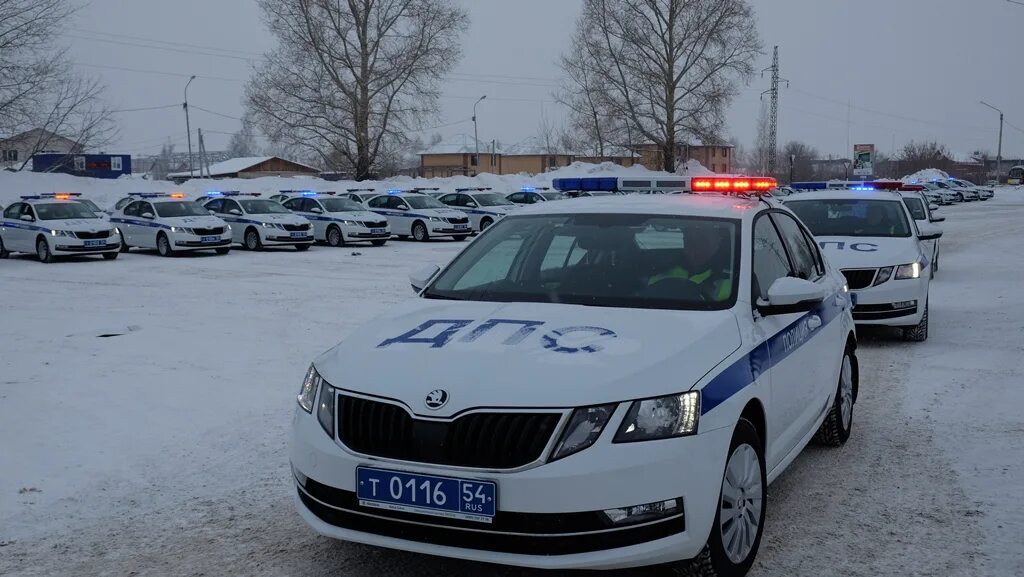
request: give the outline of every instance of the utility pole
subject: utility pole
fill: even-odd
[[[205,145],[201,128],[197,129],[198,133],[198,140],[200,156],[200,177],[203,178],[203,168],[206,167],[207,176],[209,176],[209,168],[206,161],[206,152]]]
[[[479,157],[480,153],[478,132],[477,123],[477,106],[481,101],[485,100],[487,96],[483,94],[475,103],[473,109],[473,115],[472,119],[474,124],[474,131],[475,147],[476,151],[473,165],[476,167],[475,173],[479,174]]]
[[[196,76],[192,75],[186,85],[184,91],[184,102],[183,107],[185,112],[188,142],[189,156],[189,168],[190,178],[194,176],[193,169],[193,161],[192,146],[190,125],[187,93],[189,86]]]
[[[771,72],[771,88],[761,94],[762,100],[766,94],[770,96],[769,131],[768,154],[768,174],[765,176],[775,176],[777,159],[778,102],[779,98],[779,87],[781,82],[785,82],[787,87],[789,86],[788,80],[780,78],[779,53],[778,46],[774,46],[772,66],[762,70],[762,78],[765,72]]]
[[[994,110],[999,113],[1000,122],[996,171],[996,181],[999,182],[1001,177],[1001,167],[1002,157],[1001,153],[1003,133],[1004,115],[1001,110],[983,101],[979,102],[985,106]]]

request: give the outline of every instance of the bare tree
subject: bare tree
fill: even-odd
[[[918,142],[912,141],[905,145],[896,157],[900,170],[908,174],[927,169],[934,168],[949,172],[954,164],[950,151],[943,145],[935,141]]]
[[[776,165],[784,168],[787,172],[787,181],[792,174],[792,181],[812,180],[819,177],[815,170],[814,161],[818,159],[820,155],[818,150],[808,144],[798,141],[789,141],[783,147],[780,155],[782,163]]]
[[[568,123],[575,137],[567,136],[574,145],[573,149],[585,152],[598,157],[605,157],[614,144],[632,144],[627,137],[623,143],[623,118],[616,118],[606,100],[596,64],[599,55],[589,52],[592,45],[587,43],[587,30],[578,29],[575,33],[570,51],[561,57],[560,65],[565,75],[562,88],[554,95],[554,99],[569,110]]]
[[[751,154],[752,165],[758,174],[763,175],[767,175],[772,146],[770,140],[769,113],[767,107],[767,103],[762,102],[757,122],[755,142]],[[777,161],[774,165],[778,166]]]
[[[737,92],[738,82],[749,78],[753,71],[753,64],[761,49],[753,10],[746,0],[586,0],[571,50],[563,65],[569,80],[564,90],[580,90],[581,84],[572,65],[579,60],[585,62],[584,72],[601,82],[592,82],[588,89],[596,93],[594,100],[601,112],[623,122],[630,131],[659,147],[665,171],[675,171],[677,145],[692,139],[720,143],[726,109]]]
[[[228,145],[227,152],[232,157],[248,157],[257,156],[261,153],[257,138],[256,130],[251,113],[245,113],[242,118],[240,130],[232,135]]]
[[[330,168],[348,165],[358,180],[367,178],[381,152],[399,150],[408,130],[423,127],[423,122],[436,114],[440,79],[454,67],[462,54],[458,39],[469,23],[466,12],[448,0],[257,0],[268,28],[279,44],[256,69],[246,89],[247,104],[264,133],[274,142],[287,143],[318,157]]]
[[[0,134],[10,136],[40,128],[34,142],[22,143],[29,151],[22,165],[26,164],[33,153],[47,149],[54,135],[60,135],[75,141],[79,148],[102,146],[112,141],[115,131],[110,108],[103,102],[104,86],[96,80],[81,77],[76,74],[66,49],[58,45],[62,30],[77,8],[68,0],[0,0],[0,114]]]

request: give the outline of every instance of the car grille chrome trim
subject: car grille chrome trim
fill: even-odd
[[[846,269],[840,270],[846,279],[849,290],[865,289],[871,287],[878,272],[878,268],[872,268],[868,269]]]

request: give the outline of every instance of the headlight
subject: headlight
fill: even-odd
[[[284,225],[275,223],[264,222],[262,225],[263,227],[268,228],[283,230],[285,229]]]
[[[71,231],[63,230],[51,230],[51,235],[57,237],[65,237],[76,238],[76,234]]]
[[[430,217],[430,221],[438,222],[442,222],[445,220],[439,217]]]
[[[297,399],[300,406],[308,413],[312,412],[317,386],[322,382],[322,379],[312,364],[308,370],[304,379]]]
[[[914,263],[902,265],[898,267],[895,275],[896,280],[908,280],[920,278],[921,272],[921,262],[914,262]]]
[[[230,224],[225,223],[225,228],[226,232],[228,232],[232,231],[232,226],[231,228]]]
[[[322,383],[317,410],[317,418],[325,432],[333,439],[334,437],[334,410],[336,393],[336,389],[323,382]]]
[[[341,222],[343,225],[352,226],[358,226],[359,224],[358,222],[349,220],[345,220]]]
[[[172,225],[171,230],[173,232],[189,234],[194,234],[194,233],[191,228],[181,227],[173,227]]]
[[[671,438],[696,434],[700,415],[700,394],[697,390],[684,393],[634,402],[617,433],[614,442],[625,443]]]
[[[120,236],[120,231],[117,229],[115,228],[110,230],[110,236]]]
[[[877,286],[886,282],[890,280],[894,267],[889,266],[879,269],[876,279],[872,286]]]
[[[552,456],[552,461],[574,454],[591,446],[599,437],[617,405],[611,404],[602,406],[576,409],[572,414],[568,424],[563,432]]]

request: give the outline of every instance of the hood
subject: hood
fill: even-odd
[[[335,387],[402,401],[415,413],[444,418],[474,407],[575,407],[665,395],[688,390],[740,345],[738,325],[731,311],[677,311],[603,308],[541,303],[495,303],[415,299],[362,327],[337,346],[316,359],[315,364],[322,377]],[[429,411],[424,404],[427,393],[440,387],[449,393],[450,402],[439,410]]]
[[[246,215],[251,219],[264,222],[283,224],[292,224],[299,225],[308,223],[307,219],[301,216],[293,214],[259,214],[257,215]]]
[[[877,268],[912,263],[920,259],[921,252],[916,238],[856,237],[818,236],[817,239],[826,257],[835,266],[840,269],[865,268]]]
[[[222,227],[227,226],[225,222],[219,218],[214,216],[190,216],[186,217],[170,217],[159,219],[165,224],[173,226],[193,227],[206,228]]]
[[[425,214],[452,218],[467,217],[467,214],[459,210],[444,208],[434,208],[430,209],[414,209],[412,212],[424,213]]]
[[[342,212],[337,212],[329,213],[331,216],[347,220],[351,220],[377,222],[381,222],[384,218],[384,216],[371,211],[344,211]]]
[[[78,232],[97,232],[111,230],[113,229],[110,223],[102,219],[97,218],[95,219],[78,219],[44,220],[34,223],[42,227],[48,227],[55,230],[68,230]]]

